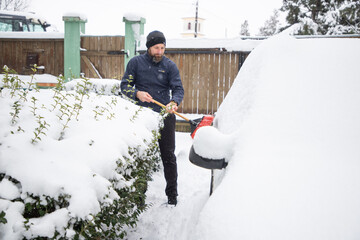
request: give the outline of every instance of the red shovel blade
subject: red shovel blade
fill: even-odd
[[[192,130],[191,135],[192,138],[194,138],[196,132],[200,127],[207,126],[211,126],[213,121],[214,117],[213,115],[207,115],[203,116],[201,120],[196,126],[194,130]]]

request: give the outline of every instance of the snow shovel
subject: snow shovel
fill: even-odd
[[[173,113],[190,123],[191,131],[191,136],[193,139],[197,130],[197,129],[203,126],[209,126],[211,125],[214,118],[214,116],[212,115],[207,115],[197,119],[193,120],[189,119],[175,111]],[[166,106],[159,102],[155,100],[152,102],[166,109]]]

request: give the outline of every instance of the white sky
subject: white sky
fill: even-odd
[[[64,0],[60,1],[56,0],[31,0],[28,11],[33,11],[47,19],[51,23],[55,25],[59,31],[63,31],[62,15],[66,13],[78,13],[86,16],[88,20],[86,27],[86,34],[124,34],[124,24],[122,20],[124,15],[130,13],[142,16],[146,19],[145,34],[153,30],[162,30],[167,38],[178,38],[183,30],[182,17],[195,16],[195,6],[196,0],[87,0]],[[273,15],[274,9],[279,9],[282,5],[282,0],[260,0],[256,1],[252,0],[199,0],[199,17],[205,18],[203,29],[207,38],[215,38],[234,37],[239,35],[241,24],[247,19],[249,23],[250,34],[254,35],[258,34],[260,28],[269,17]]]

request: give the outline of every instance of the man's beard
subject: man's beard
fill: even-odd
[[[163,56],[164,55],[153,55],[152,58],[153,62],[158,63],[162,60]]]

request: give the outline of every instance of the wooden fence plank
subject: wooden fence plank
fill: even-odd
[[[214,97],[216,105],[215,109],[217,109],[219,105],[220,93],[220,59],[220,55],[218,54],[214,54],[215,62],[214,68],[216,69],[214,73],[214,88],[215,88],[214,92],[215,96]]]
[[[231,68],[231,69],[230,86],[229,91],[234,81],[237,76],[239,69],[238,70],[239,62],[239,54],[237,53],[232,53]]]
[[[209,67],[210,63],[209,54],[202,54],[201,63],[202,61],[200,69],[202,70],[201,77],[202,75],[202,80],[201,89],[203,90],[203,94],[199,102],[199,106],[200,105],[203,112],[207,113],[209,108],[209,94],[210,74]]]
[[[63,74],[64,68],[64,42],[62,41],[57,41],[55,42],[54,59],[54,73],[52,73],[56,76],[60,76],[58,75]],[[45,70],[47,73],[46,69]]]
[[[110,66],[109,67],[109,62],[107,57],[99,56],[98,68],[99,67],[101,66],[103,75],[106,76],[110,75],[109,74]],[[111,47],[111,37],[106,37],[108,38],[103,37],[99,38],[99,51],[102,49],[109,50]]]
[[[200,76],[199,72],[200,68],[200,56],[194,54],[193,57],[194,60],[192,61],[193,63],[193,77],[192,75],[193,82],[192,80],[193,85],[192,89],[193,93],[192,98],[192,111],[195,113],[199,113],[199,100]]]
[[[197,90],[198,92],[198,97],[197,104],[198,102],[197,109],[198,107],[198,112],[205,112],[206,110],[206,90],[207,92],[206,85],[206,74],[205,69],[206,60],[204,54],[200,54],[199,57],[199,73]]]
[[[212,114],[216,105],[216,92],[217,86],[216,88],[217,80],[217,76],[215,76],[216,71],[217,72],[215,67],[213,66],[217,66],[215,64],[215,59],[216,55],[214,54],[212,54],[208,57],[210,57],[209,70],[209,105],[208,114]]]
[[[183,59],[185,68],[184,70],[186,73],[182,78],[183,88],[184,86],[184,91],[183,108],[183,112],[191,112],[192,110],[191,106],[192,90],[192,86],[191,75],[192,73],[188,70],[192,68],[191,58],[192,60],[192,55],[188,54],[184,55],[183,54],[184,61]]]
[[[226,69],[225,60],[226,57],[225,54],[221,54],[220,57],[220,67],[219,90],[219,103],[220,105],[224,97],[225,85],[226,80],[225,73]]]
[[[83,51],[81,51],[81,55],[85,54],[87,51],[91,51],[90,48],[90,38],[88,37],[81,37],[81,48],[85,50]],[[90,69],[86,67],[86,64],[82,58],[81,67],[81,72],[83,73],[85,77],[90,77]],[[89,60],[91,61],[90,58]]]
[[[225,74],[224,89],[222,102],[226,96],[226,94],[229,88],[229,82],[230,82],[229,78],[230,78],[229,66],[230,58],[229,60],[230,55],[229,54],[225,54],[224,68]]]

